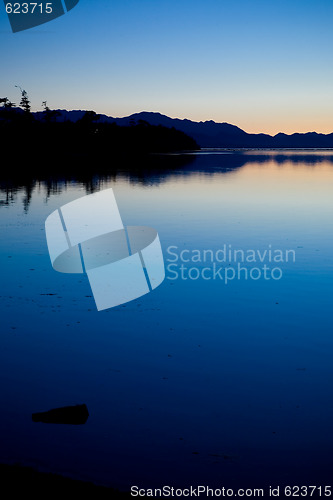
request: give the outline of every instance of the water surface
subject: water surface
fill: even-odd
[[[144,487],[203,485],[249,487],[252,480],[260,484],[330,484],[332,466],[333,372],[332,356],[333,224],[333,151],[251,151],[245,152],[205,151],[190,156],[186,165],[133,173],[133,165],[121,165],[119,173],[82,182],[72,180],[32,181],[28,186],[3,183],[0,195],[1,336],[0,365],[1,378],[0,461],[33,465],[42,470],[53,471],[126,489],[135,484]],[[50,264],[43,223],[52,210],[92,191],[113,187],[124,224],[153,226],[159,233],[166,264],[166,281],[153,292],[125,305],[97,313],[86,276],[55,273]],[[201,272],[204,267],[212,268],[213,262],[184,263],[185,267],[197,267],[198,279],[173,279],[181,263],[170,269],[171,251],[189,257],[196,251],[212,250],[213,254],[224,247],[246,251],[294,250],[294,261],[265,264],[282,269],[282,279],[238,279],[203,279]],[[34,423],[30,414],[62,406],[85,403],[91,413],[85,426],[71,426]],[[264,263],[242,263],[249,270]],[[222,272],[238,263],[224,262]]]

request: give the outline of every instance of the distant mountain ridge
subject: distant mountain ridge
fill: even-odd
[[[160,125],[170,128],[174,128],[183,132],[190,136],[198,143],[200,147],[215,148],[333,148],[333,133],[329,134],[323,134],[314,132],[302,133],[296,133],[289,135],[283,133],[279,133],[274,136],[262,133],[258,134],[251,134],[247,133],[238,127],[227,123],[217,123],[211,120],[203,122],[196,122],[186,119],[171,118],[156,112],[145,112],[145,111],[121,118],[116,118],[101,114],[99,122],[115,123],[120,126],[127,126],[141,122],[146,122],[152,125]],[[85,110],[75,110],[71,111],[63,110],[57,110],[61,114],[56,120],[61,121],[69,120],[75,122],[85,115]],[[43,112],[37,112],[33,114],[39,119],[43,116]]]

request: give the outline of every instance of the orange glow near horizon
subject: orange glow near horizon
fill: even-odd
[[[320,116],[313,119],[309,118],[305,120],[300,119],[296,116],[285,118],[271,116],[269,120],[257,116],[253,118],[244,118],[239,117],[235,119],[228,118],[221,116],[202,116],[198,114],[193,114],[193,116],[175,116],[167,115],[173,118],[188,119],[196,122],[213,120],[217,123],[221,123],[226,122],[236,126],[250,134],[258,134],[263,133],[273,136],[279,133],[283,133],[287,134],[315,132],[323,134],[328,134],[333,133],[333,121],[332,117],[325,117],[323,120]]]

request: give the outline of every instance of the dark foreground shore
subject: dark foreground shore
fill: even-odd
[[[73,479],[50,473],[41,472],[31,467],[24,467],[20,465],[14,465],[0,464],[0,479],[2,491],[6,491],[10,492],[10,496],[32,493],[34,499],[39,498],[47,499],[51,496],[56,499],[57,495],[67,498],[80,498],[81,494],[94,499],[127,498],[131,498],[130,492],[122,492],[112,488],[96,485],[92,483]]]

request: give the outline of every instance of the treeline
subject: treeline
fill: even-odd
[[[199,149],[197,143],[183,132],[174,129],[161,126],[153,126],[141,120],[128,126],[119,126],[114,123],[99,123],[99,115],[92,111],[87,111],[83,117],[75,123],[68,121],[63,122],[57,121],[58,112],[50,110],[44,102],[44,113],[37,118],[28,108],[15,108],[2,100],[3,105],[0,109],[0,127],[1,141],[12,160],[14,165],[19,161],[42,161],[46,163],[56,161],[91,160],[107,162],[113,156],[133,156],[154,153],[165,153]]]

